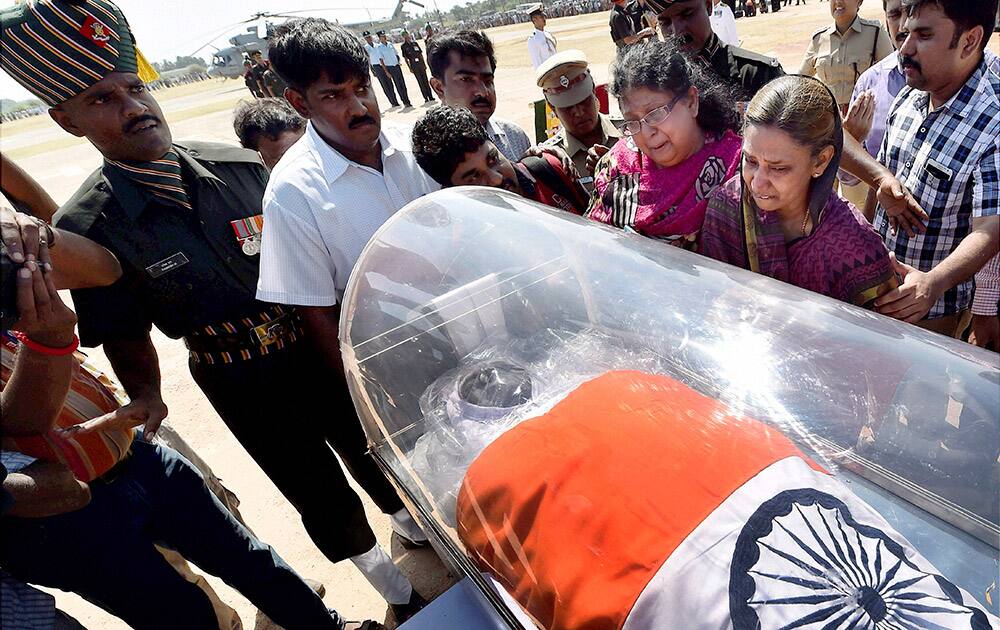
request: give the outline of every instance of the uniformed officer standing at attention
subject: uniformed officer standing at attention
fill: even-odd
[[[878,21],[863,18],[857,15],[863,0],[831,0],[829,4],[834,23],[815,32],[806,53],[799,74],[817,77],[831,89],[843,113],[847,111],[856,81],[864,71],[893,52],[894,48],[887,32]]]
[[[416,79],[426,104],[435,101],[433,93],[428,82],[427,71],[424,54],[419,45],[413,38],[409,31],[404,31],[403,34],[404,41],[401,46],[401,54],[405,60],[411,73],[415,76]]]
[[[382,58],[382,54],[378,46],[374,42],[370,31],[365,31],[361,34],[365,41],[365,47],[368,54],[371,73],[375,76],[392,107],[398,107],[399,105],[392,81],[384,64]]]
[[[124,271],[121,279],[108,287],[72,291],[83,346],[102,346],[130,401],[118,414],[153,435],[168,412],[162,399],[158,358],[149,334],[153,325],[169,337],[185,339],[192,376],[235,437],[294,506],[316,546],[334,563],[368,551],[377,545],[361,501],[349,485],[333,450],[374,501],[410,539],[420,536],[395,492],[367,452],[367,443],[350,399],[331,395],[329,383],[338,378],[303,336],[300,319],[292,308],[257,301],[263,194],[269,174],[254,151],[219,144],[174,141],[160,108],[139,74],[144,67],[120,10],[108,0],[41,0],[17,7],[18,20],[4,20],[2,63],[6,72],[50,106],[49,115],[68,133],[88,139],[105,160],[55,216],[58,227],[90,238],[116,254]]]
[[[608,148],[616,143],[622,136],[614,120],[599,111],[599,103],[596,93],[595,83],[590,73],[586,56],[581,50],[567,50],[551,57],[536,70],[537,85],[542,88],[545,99],[555,112],[561,124],[560,130],[551,138],[540,145],[559,147],[572,159],[578,173],[582,176],[579,181],[590,193],[593,189],[593,178],[587,166],[587,153],[593,147]]]
[[[532,34],[527,39],[529,54],[532,65],[536,69],[557,51],[557,41],[551,33],[545,30],[547,19],[544,10],[544,6],[539,2],[526,9],[530,19],[535,28]]]
[[[657,20],[664,37],[678,37],[683,41],[685,48],[695,52],[724,80],[737,89],[740,101],[748,102],[765,84],[785,73],[776,59],[724,43],[713,31],[710,17],[714,7],[713,0],[647,0],[647,4],[657,13]]]
[[[380,61],[388,76],[394,85],[403,103],[404,107],[412,107],[400,65],[399,56],[396,51],[393,43],[388,40],[387,35],[384,30],[379,30],[376,34],[379,39],[377,46],[380,57]]]
[[[425,47],[428,51],[430,49],[432,42],[435,36],[434,30],[432,24],[427,23],[424,28],[424,35]]]

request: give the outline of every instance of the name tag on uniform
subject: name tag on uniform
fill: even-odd
[[[167,258],[146,267],[146,271],[154,278],[158,278],[190,262],[183,252],[179,252]]]
[[[928,159],[926,167],[927,172],[939,180],[947,182],[951,181],[953,176],[952,170],[933,159]]]

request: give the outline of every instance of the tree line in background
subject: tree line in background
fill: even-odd
[[[206,66],[204,59],[194,56],[177,56],[174,61],[166,60],[155,62],[151,64],[158,72],[164,72],[172,70],[186,68],[193,65],[198,66],[205,70]]]
[[[523,3],[525,0],[479,0],[481,1],[467,3],[465,6],[457,5],[446,13],[455,21],[465,21],[474,20],[484,13],[509,11],[515,9],[518,5]]]

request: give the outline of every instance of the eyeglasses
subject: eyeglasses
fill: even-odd
[[[664,122],[672,112],[674,107],[681,97],[681,94],[673,98],[669,103],[653,110],[649,112],[643,117],[638,120],[625,121],[623,125],[623,133],[627,136],[632,136],[637,135],[641,132],[643,124],[652,127],[660,124]]]

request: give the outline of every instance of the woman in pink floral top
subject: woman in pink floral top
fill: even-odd
[[[742,139],[735,133],[740,119],[723,85],[705,72],[681,50],[669,44],[653,42],[622,48],[613,68],[611,92],[617,97],[625,119],[624,136],[600,161],[595,172],[595,189],[587,216],[593,219],[694,250],[705,214],[709,194],[738,171]]]

